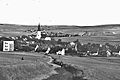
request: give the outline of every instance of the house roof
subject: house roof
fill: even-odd
[[[0,37],[0,41],[12,41],[12,39],[4,37]]]

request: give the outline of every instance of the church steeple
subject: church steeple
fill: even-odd
[[[40,23],[38,25],[37,35],[36,36],[37,39],[41,39],[42,35],[41,36],[42,33]]]
[[[41,27],[39,22],[38,27],[38,31],[41,31]]]

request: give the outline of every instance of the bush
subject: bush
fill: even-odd
[[[0,51],[3,51],[3,43],[4,42],[0,41]]]

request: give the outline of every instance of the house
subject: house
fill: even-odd
[[[47,50],[45,53],[48,54],[50,52],[51,48],[49,46]]]
[[[65,49],[64,48],[60,51],[56,52],[57,55],[65,55]]]
[[[74,42],[70,42],[71,47],[72,46],[75,46],[75,43]]]
[[[1,36],[0,39],[0,50],[3,51],[14,51],[14,40],[9,37],[5,37]]]
[[[14,41],[3,41],[3,51],[14,51]]]
[[[47,40],[51,41],[51,38],[49,37],[47,37],[43,40]]]

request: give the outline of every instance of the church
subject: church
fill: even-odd
[[[46,37],[45,34],[45,33],[42,29],[40,24],[38,24],[38,28],[36,36],[36,39],[41,40],[51,40],[51,38],[50,37]]]
[[[42,32],[40,24],[39,23],[38,28],[36,38],[37,39],[41,39],[42,35]]]

